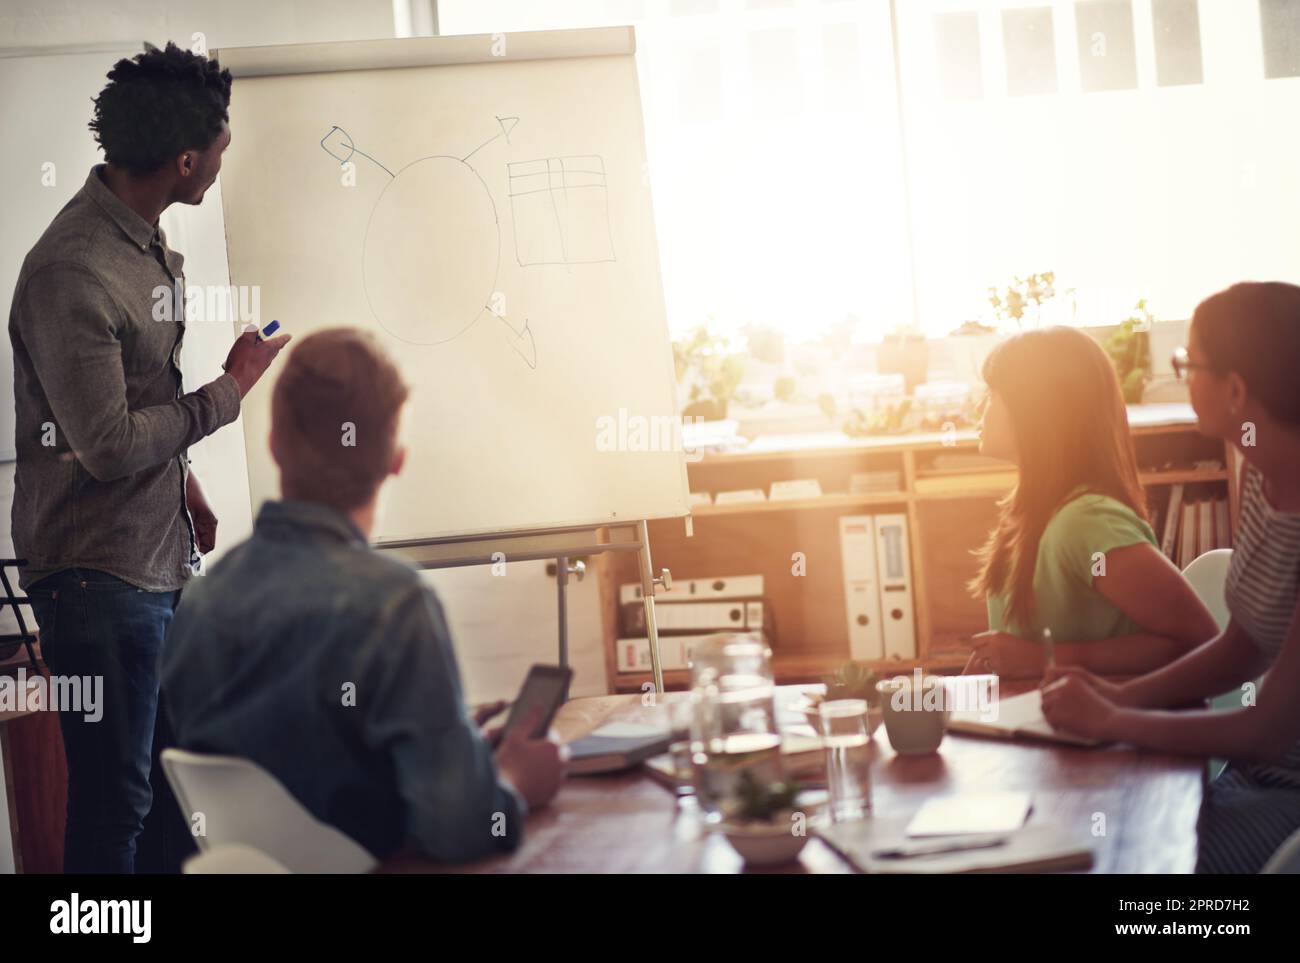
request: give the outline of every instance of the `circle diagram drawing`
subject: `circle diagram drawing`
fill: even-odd
[[[500,252],[500,233],[495,204],[486,183],[471,166],[455,156],[434,156],[419,159],[398,170],[381,194],[369,218],[363,242],[363,275],[366,298],[376,321],[393,337],[412,344],[435,345],[450,341],[470,328],[487,308],[495,291]]]
[[[364,295],[374,320],[387,334],[410,345],[430,346],[448,343],[468,331],[485,312],[502,323],[507,342],[531,369],[537,366],[536,344],[529,320],[512,321],[495,306],[502,301],[498,287],[501,240],[497,205],[487,183],[469,161],[475,153],[502,137],[507,144],[518,117],[495,117],[499,131],[465,156],[431,155],[410,162],[395,171],[356,146],[350,134],[335,124],[321,139],[320,146],[355,178],[355,157],[363,157],[389,177],[365,224],[361,254]]]

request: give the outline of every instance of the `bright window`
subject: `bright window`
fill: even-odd
[[[1034,272],[1054,271],[1058,296],[1043,318],[1085,324],[1117,322],[1143,296],[1161,319],[1186,319],[1200,298],[1238,279],[1300,279],[1300,0],[899,0],[895,5],[903,124],[895,83],[895,39],[887,0],[440,0],[443,33],[474,33],[631,23],[636,26],[650,169],[670,326],[679,333],[705,320],[722,332],[769,325],[800,341],[853,317],[859,337],[874,338],[913,320],[930,335],[944,335],[968,319],[989,319],[988,288]]]
[[[851,316],[865,332],[884,331],[910,321],[912,312],[888,0],[813,2],[806,0],[667,0],[543,3],[532,0],[441,0],[439,25],[443,33],[474,33],[634,23],[638,31],[638,56],[656,222],[670,326],[678,333],[706,321],[719,332],[737,332],[748,324],[777,327],[793,340],[811,337]]]
[[[1280,6],[1300,14],[1297,0],[1102,0],[1013,4],[988,0],[908,0],[898,5],[921,322],[933,334],[983,310],[985,288],[1034,272],[1054,270],[1058,297],[1050,316],[1087,325],[1123,319],[1139,297],[1147,297],[1158,318],[1186,319],[1201,298],[1240,279],[1300,279],[1300,78],[1266,79],[1264,51],[1272,49],[1278,74],[1300,54],[1300,19],[1283,17]],[[1260,9],[1270,9],[1273,25],[1261,22]]]

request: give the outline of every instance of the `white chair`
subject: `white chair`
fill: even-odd
[[[1185,578],[1214,618],[1220,630],[1226,627],[1230,619],[1225,596],[1226,580],[1232,557],[1232,549],[1216,549],[1194,558],[1183,572]],[[1213,710],[1227,709],[1240,705],[1240,694],[1236,692],[1227,692],[1210,701]],[[1209,779],[1216,778],[1226,765],[1226,760],[1210,759],[1207,764]]]
[[[1271,874],[1300,874],[1300,831],[1296,831],[1288,839],[1274,854],[1262,869],[1260,873]]]
[[[182,868],[184,874],[232,874],[239,875],[286,874],[290,871],[273,858],[250,846],[239,844],[226,844],[209,848],[186,860]]]
[[[269,773],[247,760],[228,756],[204,755],[172,748],[160,753],[164,769],[187,822],[196,814],[203,814],[204,833],[195,838],[201,850],[212,850],[230,844],[241,844],[262,852],[293,873],[365,873],[376,867],[376,860],[367,850],[335,828],[316,819]]]
[[[1184,577],[1210,612],[1221,630],[1227,626],[1230,618],[1225,597],[1225,584],[1232,557],[1232,549],[1215,549],[1199,556],[1192,561],[1183,572]]]
[[[1232,554],[1231,549],[1217,549],[1195,558],[1184,571],[1184,576],[1210,611],[1222,630],[1228,624],[1229,616],[1224,595],[1224,588]],[[1296,831],[1275,852],[1260,872],[1268,874],[1300,874],[1300,831]],[[1239,693],[1229,692],[1212,701],[1213,709],[1233,708],[1241,704]],[[1210,778],[1217,776],[1225,764],[1223,760],[1210,760]]]

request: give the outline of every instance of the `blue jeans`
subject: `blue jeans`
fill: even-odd
[[[159,665],[163,644],[180,592],[147,592],[103,572],[71,568],[39,580],[26,590],[39,626],[42,655],[53,676],[102,677],[101,718],[88,721],[84,712],[59,712],[68,772],[68,791],[64,867],[66,873],[133,873],[136,868],[136,846],[155,795],[150,783],[156,757],[155,728],[166,720],[159,710]],[[179,814],[169,792],[163,792],[177,819]],[[153,774],[155,784],[165,784],[160,771]]]

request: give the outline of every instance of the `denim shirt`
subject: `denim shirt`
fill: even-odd
[[[164,648],[161,685],[180,748],[243,757],[266,769],[317,818],[336,827],[381,858],[409,841],[423,854],[441,861],[464,861],[515,848],[521,838],[526,805],[498,775],[491,751],[466,711],[450,634],[438,598],[413,567],[370,549],[360,531],[341,513],[322,504],[272,500],[261,507],[252,537],[232,550],[184,592]]]

